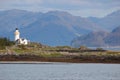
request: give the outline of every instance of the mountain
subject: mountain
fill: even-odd
[[[54,11],[50,11],[50,12],[43,14],[38,20],[22,30],[25,35],[26,33],[26,36],[33,41],[34,40],[39,41],[44,44],[48,44],[53,46],[60,45],[70,45],[71,40],[75,37],[79,36],[81,34],[86,34],[91,31],[101,30],[100,29],[100,28],[93,23],[88,20],[87,20],[83,18],[74,16],[66,12]],[[39,35],[36,35],[37,34]]]
[[[1,36],[6,30],[6,34],[7,32],[11,32],[7,34],[11,37],[10,34],[12,35],[12,39],[13,37],[13,33],[16,26],[20,29],[21,33],[21,36],[27,38],[32,41],[34,41],[41,42],[45,44],[54,46],[59,45],[70,45],[71,40],[75,37],[79,36],[80,35],[86,34],[92,31],[95,31],[102,30],[99,26],[89,20],[78,16],[74,16],[66,12],[60,11],[52,11],[45,13],[35,13],[22,10],[9,10],[7,11],[1,11],[0,14],[0,25],[1,29],[0,32],[2,32],[2,34],[0,34]]]
[[[106,47],[111,46],[109,47],[113,46],[112,47],[116,46],[120,46],[120,26],[116,28],[111,32],[110,33],[102,31],[88,33],[87,35],[84,35],[80,37],[75,38],[72,42],[72,44],[71,42],[72,46],[77,47],[79,47],[83,45],[85,46],[92,47]]]
[[[103,28],[108,31],[111,31],[115,28],[120,25],[120,21],[119,23],[120,19],[120,10],[113,12],[110,14],[109,14],[106,16],[102,18],[91,17],[87,18],[92,21],[93,22],[94,22],[98,25],[102,27],[100,28]]]
[[[120,26],[116,28],[105,38],[105,43],[108,44],[110,45],[108,46],[120,46]]]
[[[72,41],[72,46],[78,47],[82,45],[93,47],[94,45],[94,47],[105,46],[120,46],[120,27],[116,27],[120,25],[120,10],[119,10],[117,11],[116,11],[102,18],[91,17],[87,18],[89,20],[93,22],[94,23],[95,23],[105,30],[104,33],[102,30],[103,34],[104,35],[100,36],[101,32],[92,32],[86,35],[84,35],[80,37],[78,37],[73,40]],[[110,32],[109,35],[106,31]],[[109,31],[113,31],[111,32]]]
[[[37,20],[37,18],[43,13],[37,13],[29,12],[24,10],[20,10],[12,9],[14,10],[0,11],[0,29],[1,27],[0,31],[0,33],[1,31],[0,36],[3,35],[8,32],[13,31],[16,27],[21,28],[23,28],[27,26]]]
[[[88,17],[87,19],[95,23],[99,22],[101,19],[102,18],[92,17]]]
[[[94,17],[84,18],[79,16],[75,16],[68,13],[69,12],[57,11],[50,11],[46,13],[36,12],[32,12],[23,10],[19,10],[13,9],[14,10],[0,11],[0,37],[3,36],[11,38],[12,40],[14,39],[14,35],[13,34],[16,27],[20,29],[21,35],[21,37],[26,38],[32,41],[34,41],[41,42],[41,43],[53,46],[62,45],[70,45],[71,41],[76,37],[81,36],[87,34],[91,32],[95,32],[104,31],[102,32],[111,31],[116,26],[120,25],[119,21],[120,19],[120,11],[117,11],[110,14],[102,18],[98,18]],[[100,42],[103,44],[105,43]],[[106,40],[107,42],[107,39]]]
[[[100,31],[96,32],[91,32],[86,35],[84,35],[74,39],[71,44],[73,47],[87,46],[90,47],[97,47],[106,46],[105,41],[104,43],[104,38],[110,33],[103,31]]]

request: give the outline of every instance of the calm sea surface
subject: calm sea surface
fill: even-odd
[[[51,64],[51,63],[49,64],[0,64],[0,80],[120,80],[120,64],[88,64],[84,63],[84,64],[63,63],[57,63]]]

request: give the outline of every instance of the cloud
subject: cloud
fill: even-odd
[[[75,14],[79,15],[79,14],[83,16],[85,16],[86,13],[86,16],[95,15],[95,13],[97,17],[98,16],[102,14],[103,16],[103,13],[102,12],[106,13],[108,12],[105,12],[105,10],[109,12],[111,11],[112,13],[112,11],[120,9],[120,0],[0,0],[0,8],[1,10],[14,9],[21,9],[35,11],[41,11],[45,12],[43,11],[56,10],[61,10],[71,12],[71,13],[77,15]],[[101,11],[101,12],[102,13],[97,13],[99,12]]]

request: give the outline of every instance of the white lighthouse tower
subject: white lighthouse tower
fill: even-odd
[[[15,41],[16,41],[20,39],[20,33],[17,27],[14,34],[15,34]]]

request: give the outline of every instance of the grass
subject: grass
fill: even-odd
[[[28,46],[22,45],[14,46],[14,45],[10,47],[7,47],[8,50],[4,49],[5,50],[0,50],[0,53],[4,53],[9,52],[9,51],[14,53],[17,54],[31,54],[40,56],[45,57],[59,57],[68,55],[83,56],[120,56],[120,52],[110,51],[98,52],[100,51],[96,52],[88,52],[90,51],[86,52],[82,51],[84,52],[71,52],[73,53],[69,52],[64,52],[64,50],[67,51],[65,50],[69,51],[73,50],[74,51],[80,51],[80,49],[78,48],[72,48],[68,46],[59,46],[55,47],[45,46],[40,45],[36,43],[34,43],[27,45]],[[56,50],[63,50],[63,52],[59,52]]]
[[[33,45],[22,46],[24,45],[20,46],[15,46],[7,47],[6,49],[2,50],[0,50],[0,53],[10,53],[12,52],[17,55],[12,55],[10,56],[5,54],[3,58],[0,58],[0,59],[4,61],[5,60],[9,60],[7,61],[11,60],[14,61],[18,60],[22,61],[21,60],[25,61],[24,60],[30,61],[28,60],[32,61],[33,60],[42,61],[51,61],[56,62],[54,61],[62,62],[60,61],[64,62],[68,61],[69,62],[106,62],[104,61],[109,62],[117,62],[119,63],[120,56],[120,52],[110,51],[102,51],[104,52],[98,51],[92,51],[88,50],[84,51],[82,48],[82,50],[78,48],[74,48],[63,46],[65,47],[51,47],[47,46],[43,47],[39,46],[40,45],[35,46],[32,44]]]
[[[5,51],[7,50],[0,50],[0,55],[2,52],[2,54],[7,52]]]

